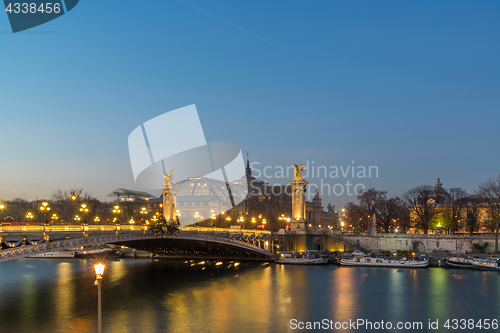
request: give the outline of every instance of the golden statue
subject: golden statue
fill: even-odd
[[[172,171],[167,172],[164,176],[165,180],[165,184],[168,185],[172,184],[173,177],[173,173],[174,169],[170,170]]]
[[[302,173],[306,168],[301,163],[298,167],[296,164],[291,164],[294,166],[295,170],[295,176],[294,180],[302,180]]]

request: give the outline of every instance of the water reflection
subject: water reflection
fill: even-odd
[[[325,318],[340,321],[361,318],[377,320],[405,321],[454,318],[500,318],[500,307],[490,300],[493,295],[500,295],[500,277],[494,272],[482,272],[433,268],[417,270],[366,268],[338,268],[334,266],[308,267],[243,262],[239,265],[233,262],[225,262],[219,265],[215,262],[138,259],[108,261],[103,281],[103,327],[105,332],[240,332],[246,333],[288,332],[290,319],[320,321]],[[2,331],[23,332],[91,332],[97,328],[97,300],[93,262],[85,260],[31,260],[4,262],[0,271],[0,325]]]
[[[56,327],[60,330],[64,329],[67,322],[72,318],[73,311],[73,303],[75,299],[73,290],[71,262],[61,262],[56,267],[56,275],[55,280],[54,297],[58,301],[54,303],[55,323]]]

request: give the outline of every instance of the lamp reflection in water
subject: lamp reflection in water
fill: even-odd
[[[102,318],[101,297],[101,281],[105,266],[105,265],[100,263],[95,265],[94,265],[96,276],[96,283],[98,286],[98,333],[102,333]]]

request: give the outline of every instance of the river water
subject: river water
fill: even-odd
[[[422,329],[395,330],[380,329],[376,332],[398,331],[415,332],[453,332],[498,331],[475,328],[449,330],[443,327],[447,319],[473,319],[476,325],[479,319],[500,319],[500,273],[494,272],[438,268],[418,269],[367,268],[338,267],[333,265],[311,266],[278,265],[273,263],[243,262],[236,266],[234,262],[210,262],[156,259],[123,259],[107,262],[103,280],[103,332],[249,332],[253,333],[276,332],[296,332],[308,322],[332,321],[330,325],[363,319],[372,323],[422,322]],[[21,259],[0,263],[0,332],[97,332],[97,290],[92,259]],[[334,330],[344,332],[370,332],[370,327],[347,328],[344,323],[344,329]],[[438,321],[439,330],[428,330],[429,321]],[[327,332],[316,326],[315,332]]]

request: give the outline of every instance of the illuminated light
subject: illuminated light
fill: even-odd
[[[222,264],[222,262],[217,262],[216,264],[217,266]]]
[[[237,262],[234,264],[235,267],[241,264]]]

